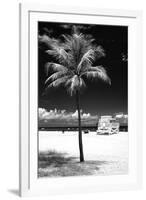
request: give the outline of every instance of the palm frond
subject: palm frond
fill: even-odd
[[[78,59],[78,65],[83,55],[90,49],[91,45],[91,42],[90,45],[88,39],[85,39],[85,36],[83,34],[79,34],[75,33],[74,34],[70,36],[71,35],[63,35],[63,36],[65,40],[64,44],[64,48],[68,50],[77,61]]]
[[[89,64],[87,65],[92,65],[92,63],[95,59],[95,53],[93,49],[89,49],[82,57],[82,58],[77,68],[78,68],[78,70],[79,74],[83,66],[85,66],[84,63]]]
[[[79,79],[77,75],[74,75],[71,80],[70,90],[72,94],[74,92],[79,88],[79,83],[80,85],[79,80]]]
[[[68,69],[64,66],[60,64],[51,62],[47,62],[49,63],[46,63],[45,67],[47,76],[48,74],[48,73],[51,69],[55,72],[59,71],[63,71],[63,72]]]
[[[79,91],[80,89],[81,91],[81,89],[86,87],[86,85],[83,79],[77,75],[74,75],[72,78],[68,79],[66,83],[65,84],[65,85],[68,89],[67,90],[71,96],[76,93],[77,89]]]
[[[56,88],[60,86],[65,84],[65,83],[68,79],[70,77],[66,76],[62,76],[64,77],[59,78],[56,80],[55,80],[48,85],[47,88],[51,88],[52,87]]]
[[[54,73],[46,79],[45,83],[46,85],[49,81],[53,81],[67,75],[69,75],[69,73],[67,69],[66,70],[62,71],[64,70],[60,71]]]
[[[98,59],[105,56],[105,52],[103,48],[101,46],[97,46],[94,51],[95,51],[96,57]]]
[[[87,78],[92,78],[90,79],[98,78],[104,81],[109,83],[110,85],[111,83],[111,81],[107,74],[106,70],[101,66],[95,66],[97,67],[92,67],[88,69],[88,70],[83,73],[82,74],[81,76],[85,75]]]
[[[104,68],[100,65],[101,66],[92,66],[90,63],[84,66],[84,67],[80,72],[80,77],[83,77],[81,76],[87,73],[85,72],[95,71],[99,71],[100,68]]]
[[[47,50],[46,52],[50,55],[51,55],[59,61],[59,62],[65,64],[63,63],[67,63],[68,58],[69,60],[69,55],[63,48],[57,47],[55,47],[51,50]]]
[[[44,43],[45,44],[49,47],[52,47],[56,45],[56,46],[60,46],[60,41],[58,39],[52,38],[51,38],[45,34],[44,35],[40,36],[42,35],[39,35],[38,39],[40,43]]]
[[[64,45],[66,45],[66,43],[70,43],[72,40],[72,36],[71,35],[67,35],[63,34],[61,35],[64,39],[65,40]]]
[[[87,87],[86,86],[85,82],[80,76],[80,89]]]

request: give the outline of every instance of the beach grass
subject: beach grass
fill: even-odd
[[[45,177],[67,176],[77,176],[88,175],[92,175],[96,174],[99,169],[99,166],[101,166],[108,163],[105,161],[95,161],[89,160],[91,161],[86,161],[82,163],[79,162],[77,157],[68,156],[66,153],[61,153],[54,151],[46,151],[48,152],[43,152],[39,154],[39,169],[38,176],[41,177]]]

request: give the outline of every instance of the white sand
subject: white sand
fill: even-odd
[[[128,133],[126,132],[120,132],[119,134],[109,135],[111,136],[105,135],[98,135],[97,136],[95,132],[91,132],[88,134],[83,134],[83,144],[85,160],[95,160],[104,161],[108,163],[109,164],[103,164],[99,171],[99,174],[126,174],[128,171]],[[56,150],[54,151],[64,152],[68,153],[69,156],[74,156],[79,157],[78,136],[77,132],[65,132],[63,135],[61,131],[40,131],[39,134],[39,151]]]

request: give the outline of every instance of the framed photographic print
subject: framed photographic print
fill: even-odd
[[[62,7],[58,6],[31,4],[20,4],[20,74],[20,191],[21,196],[80,193],[102,191],[107,191],[137,189],[141,187],[142,179],[141,155],[142,147],[142,94],[141,87],[142,83],[141,32],[141,11],[107,10],[100,10],[93,8]]]

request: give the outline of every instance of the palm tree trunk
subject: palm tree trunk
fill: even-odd
[[[80,95],[78,90],[76,93],[76,101],[78,113],[78,120],[79,132],[79,136],[78,134],[79,138],[79,146],[80,158],[80,162],[84,162],[83,146],[82,141],[82,137],[81,122],[80,107]]]

